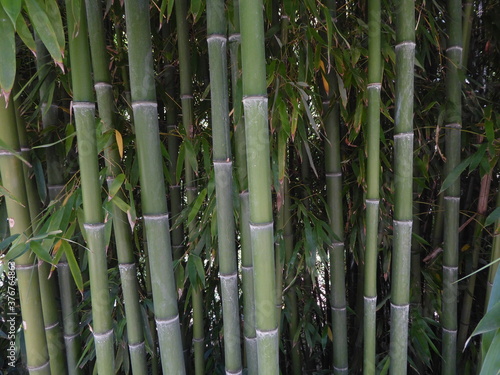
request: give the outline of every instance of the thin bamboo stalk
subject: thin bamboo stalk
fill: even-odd
[[[177,31],[179,59],[180,81],[180,93],[182,113],[182,122],[186,138],[188,142],[192,141],[194,132],[193,111],[193,93],[192,84],[191,61],[187,19],[188,17],[188,2],[185,0],[176,1],[175,8]],[[204,319],[201,285],[192,285],[193,314],[193,338],[195,373],[200,375],[205,372],[204,357],[205,352]],[[194,172],[189,162],[190,157],[186,156],[184,166],[184,182],[187,205],[191,204],[196,198],[197,192],[194,176]],[[188,242],[191,238],[196,228],[196,222],[194,219],[190,224],[188,230]]]
[[[127,334],[129,350],[133,374],[147,374],[145,343],[138,289],[137,275],[130,229],[126,213],[121,210],[117,205],[113,205],[111,209],[116,247],[122,286],[125,310],[125,315],[127,322]],[[108,68],[109,62],[106,53],[105,39],[101,3],[94,0],[86,0],[87,20],[90,31],[89,35],[94,76],[94,86],[96,91],[99,113],[103,126],[103,132],[113,132],[115,120],[114,105],[114,100],[110,73]],[[115,137],[111,137],[104,149],[104,157],[106,165],[106,180],[109,189],[111,187],[116,177],[120,172],[120,157]],[[125,200],[125,195],[121,189],[115,194],[118,199]]]
[[[459,256],[458,239],[460,196],[460,178],[458,178],[449,188],[444,191],[444,205],[445,209],[443,259],[443,287],[441,323],[442,327],[442,349],[443,357],[442,374],[456,374],[457,349],[456,345],[458,324],[457,319],[458,286],[456,282],[458,277],[458,260]],[[458,74],[461,68],[462,50],[462,5],[460,0],[448,0],[447,5],[448,16],[447,27],[448,40],[446,53],[448,57],[446,79],[446,91],[445,140],[446,144],[445,148],[446,162],[444,166],[445,177],[449,175],[460,162],[461,138],[461,125],[462,121],[461,108],[461,81]]]
[[[157,326],[163,374],[184,374],[185,370],[177,302],[177,296],[172,261],[169,218],[162,167],[154,76],[148,2],[136,0],[125,0],[125,11],[129,52],[129,65],[132,105],[134,117],[141,187],[142,210],[146,229],[154,304],[155,317]]]
[[[380,103],[381,81],[381,8],[380,0],[370,0],[368,4],[369,48],[369,74],[367,90],[368,94],[368,105],[367,122],[368,126],[367,137],[367,190],[365,203],[366,207],[366,241],[365,258],[364,299],[364,348],[363,371],[365,375],[375,374],[376,362],[376,318],[377,284],[378,233],[379,204],[380,200],[379,186],[380,174]]]
[[[43,315],[36,256],[29,250],[15,259],[15,265],[20,302],[27,357],[27,365],[30,375],[50,375],[50,364],[43,319],[39,319]],[[10,235],[19,234],[21,239],[28,239],[31,234],[31,224],[28,203],[26,193],[23,169],[20,159],[14,154],[20,151],[13,100],[7,105],[3,95],[0,99],[0,139],[9,149],[0,147],[0,171],[3,187],[12,193],[21,204],[6,196],[7,212],[9,216]],[[13,315],[9,317],[16,324],[16,319]]]
[[[264,42],[263,5],[261,0],[241,0],[240,6],[241,43],[243,74],[243,100],[245,120],[246,147],[249,193],[250,219],[250,228],[253,258],[256,326],[258,359],[258,372],[264,374],[279,374],[279,350],[278,323],[276,317],[275,270],[274,253],[273,218],[271,194],[271,176],[267,111],[266,71],[265,66]]]
[[[93,94],[87,25],[84,7],[76,8],[74,2],[67,0],[66,7],[69,36],[69,51],[72,64],[73,107],[76,128],[84,215],[84,227],[89,251],[88,255],[92,309],[92,330],[94,338],[97,364],[97,369],[100,374],[114,373],[114,337],[108,281],[106,249],[101,196],[101,187],[99,181],[99,170],[95,129],[95,105]],[[74,34],[75,22],[79,23],[78,34]]]
[[[407,362],[409,306],[410,263],[413,214],[413,113],[415,36],[415,25],[414,2],[410,0],[403,0],[396,3],[396,91],[394,145],[394,187],[395,191],[394,220],[391,285],[391,323],[390,346],[390,374],[406,375],[407,369]]]
[[[227,25],[223,0],[209,0],[207,4],[207,38],[209,58],[211,93],[211,101],[213,153],[217,215],[217,220],[219,263],[219,274],[221,285],[221,293],[223,312],[225,373],[232,374],[242,373],[241,348],[238,291],[237,258],[235,242],[235,226],[233,210],[233,182],[232,161],[229,124],[229,110],[227,64]]]

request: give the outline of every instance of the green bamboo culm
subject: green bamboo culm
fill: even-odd
[[[379,190],[380,168],[380,103],[381,81],[381,8],[380,0],[369,0],[368,5],[368,84],[367,88],[368,96],[367,125],[367,162],[366,171],[367,175],[366,210],[366,239],[365,262],[364,297],[364,316],[363,320],[364,338],[364,349],[363,370],[365,375],[374,375],[376,367],[376,318],[377,284],[378,233],[379,204],[380,198]]]
[[[395,199],[393,225],[394,229],[391,274],[391,322],[390,345],[390,373],[396,375],[403,375],[407,373],[407,354],[408,342],[410,262],[413,215],[413,114],[415,39],[415,16],[414,1],[410,0],[395,1],[396,13],[396,89],[394,147],[394,179]]]
[[[279,350],[278,323],[276,317],[275,266],[274,255],[273,216],[271,193],[271,177],[268,120],[268,109],[266,83],[266,64],[264,52],[264,38],[263,5],[261,0],[240,0],[240,7],[241,43],[243,82],[243,101],[245,121],[246,147],[249,195],[250,215],[250,226],[254,273],[255,310],[258,360],[258,374],[279,374]]]
[[[493,225],[493,235],[491,257],[491,262],[495,262],[495,261],[500,258],[500,219],[497,219]],[[496,273],[499,266],[498,261],[489,268],[488,274],[488,278],[486,287],[485,306],[486,304],[485,312],[488,306],[492,288]],[[497,193],[496,208],[500,207],[500,188]]]
[[[458,177],[453,184],[444,191],[444,215],[443,276],[442,314],[441,318],[442,330],[442,353],[443,357],[442,374],[456,374],[457,350],[457,331],[458,327],[457,316],[458,288],[457,280],[458,276],[459,246],[458,242],[459,238],[460,177]],[[460,163],[462,111],[461,106],[461,81],[458,74],[461,69],[462,51],[462,2],[458,0],[447,0],[447,28],[448,40],[447,45],[446,98],[445,133],[445,151],[446,161],[444,167],[444,176],[448,176],[456,167]]]
[[[135,126],[141,188],[142,209],[145,225],[153,294],[155,316],[158,334],[161,360],[164,374],[184,374],[185,370],[177,302],[177,295],[173,270],[169,220],[164,178],[162,171],[162,159],[160,145],[156,96],[154,77],[148,2],[137,0],[125,0],[125,11],[129,53],[129,66],[132,104]]]
[[[180,0],[175,3],[175,10],[177,30],[179,61],[180,87],[180,96],[181,102],[183,130],[185,134],[185,142],[192,142],[194,133],[193,108],[193,96],[190,45],[188,31],[188,0]],[[204,374],[205,370],[204,360],[205,352],[203,297],[201,283],[191,286],[191,294],[193,310],[193,341],[195,374],[198,375]],[[190,156],[186,155],[184,165],[184,181],[186,200],[186,204],[189,205],[196,199],[197,193],[197,189],[194,176],[194,171],[189,161],[195,155]],[[196,229],[196,220],[192,220],[187,229],[188,233],[188,243]],[[188,153],[193,152],[187,147],[184,152]],[[193,254],[199,256],[199,252]]]
[[[219,275],[221,286],[221,293],[223,312],[225,371],[230,374],[238,374],[242,372],[238,287],[237,262],[235,240],[235,224],[233,210],[233,165],[232,161],[229,122],[229,106],[227,60],[227,25],[225,11],[224,0],[208,0],[207,5],[207,41],[208,45],[211,100],[213,155],[217,216]]]
[[[112,317],[112,306],[109,292],[105,236],[105,229],[103,218],[96,135],[95,103],[92,84],[91,65],[85,7],[76,8],[74,1],[66,0],[66,7],[69,36],[69,50],[72,67],[71,75],[73,92],[73,108],[76,126],[84,218],[84,226],[88,248],[90,283],[93,316],[92,328],[95,346],[97,370],[100,375],[114,373],[114,337]]]
[[[146,353],[142,318],[139,298],[136,267],[131,236],[131,232],[126,213],[113,203],[111,210],[113,221],[113,227],[123,293],[125,312],[127,323],[127,336],[133,375],[147,374]],[[101,2],[94,0],[86,0],[87,20],[90,31],[89,35],[94,77],[94,86],[96,91],[99,113],[103,126],[103,132],[114,132],[115,115],[114,110],[114,100],[110,72],[108,68],[109,62],[106,52],[104,29]],[[120,173],[120,157],[115,138],[111,136],[104,149],[104,158],[106,165],[106,180],[109,189],[115,180]],[[126,200],[121,188],[116,194],[117,199]]]
[[[30,375],[51,375],[49,356],[43,319],[39,318],[43,316],[37,262],[36,256],[29,250],[15,259],[15,269],[22,315],[23,327],[27,357],[27,365]],[[2,179],[2,186],[7,190],[14,193],[18,203],[9,197],[5,197],[10,227],[10,235],[18,234],[20,239],[27,240],[31,234],[31,223],[27,196],[24,187],[24,174],[21,160],[13,152],[20,152],[20,150],[13,99],[7,106],[4,96],[0,96],[0,140],[8,149],[0,147],[0,172]],[[20,317],[9,316],[17,325]],[[14,268],[9,266],[9,270],[13,272]]]
[[[247,370],[249,375],[257,375],[258,371],[257,346],[255,323],[255,310],[253,264],[250,235],[250,221],[248,183],[247,176],[245,124],[243,113],[242,96],[241,53],[241,46],[239,12],[239,0],[233,0],[230,8],[229,37],[229,49],[230,53],[233,115],[233,121],[235,144],[235,164],[236,176],[239,188],[240,216],[239,224],[241,257],[241,273],[243,308],[243,324],[244,346]]]
[[[345,282],[345,265],[344,226],[342,208],[342,176],[340,147],[341,143],[340,136],[340,115],[338,85],[336,73],[327,60],[324,74],[328,85],[323,96],[323,120],[326,132],[325,149],[325,168],[327,200],[329,223],[335,237],[331,241],[329,248],[331,293],[330,297],[331,303],[332,329],[335,333],[333,337],[333,366],[334,374],[348,374],[347,317],[347,312]],[[331,0],[327,3],[330,15],[334,18],[336,11],[336,2]]]

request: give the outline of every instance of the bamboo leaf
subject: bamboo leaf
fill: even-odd
[[[52,258],[45,248],[37,241],[30,241],[29,244],[31,245],[29,245],[31,249],[37,256],[40,259],[47,263],[52,264],[53,260]]]
[[[16,23],[16,21],[21,11],[21,7],[22,3],[20,0],[0,0],[0,2],[5,12],[8,16],[12,22],[12,26],[15,27]]]
[[[0,242],[0,251],[2,251],[4,250],[14,242],[19,236],[19,234],[15,234],[15,235],[10,236]]]
[[[26,46],[29,48],[32,53],[36,56],[36,45],[33,36],[26,23],[26,21],[24,17],[20,14],[17,18],[16,22],[16,26],[15,26],[17,33]],[[47,106],[48,110],[49,106]]]
[[[493,374],[498,375],[500,372],[500,356],[497,354],[500,353],[500,331],[497,331],[493,340],[485,357],[481,370],[480,375],[488,375]]]
[[[124,151],[123,138],[121,134],[118,130],[115,129],[115,136],[119,154],[121,159],[122,157],[123,159]]]
[[[471,158],[469,157],[461,162],[458,166],[451,171],[444,181],[440,191],[439,194],[440,194],[450,187],[470,164],[471,160]]]
[[[111,200],[119,209],[126,213],[130,210],[130,206],[124,201],[118,197],[116,196],[114,196]]]
[[[166,10],[166,21],[168,22],[172,13],[174,4],[174,0],[163,0],[160,9],[160,29],[162,24],[164,15]]]
[[[19,244],[15,245],[11,248],[3,259],[4,262],[9,262],[7,261],[15,259],[18,257],[24,254],[29,248],[29,244],[25,243],[21,243],[23,244]]]
[[[53,28],[60,25],[52,25],[52,23],[44,9],[44,5],[40,3],[40,0],[25,0],[26,5],[29,17],[35,29],[51,56],[59,67],[63,70],[62,59],[63,56],[64,44],[61,49],[59,42],[58,32]],[[56,4],[56,9],[59,9]]]
[[[188,216],[187,223],[190,224],[198,214],[207,194],[207,190],[205,187],[198,195],[193,204]]]
[[[204,6],[204,2],[200,0],[192,0],[191,2],[191,6],[190,11],[193,16],[193,20],[195,24],[198,19],[200,14],[202,14]]]
[[[117,175],[113,180],[110,187],[109,186],[108,198],[109,200],[113,199],[120,189],[123,184],[125,180],[125,176],[122,172],[122,174]]]
[[[488,216],[485,221],[485,226],[488,226],[494,223],[495,221],[500,220],[500,207],[498,207],[489,215]]]
[[[1,94],[5,97],[5,101],[8,105],[8,99],[14,83],[16,72],[16,59],[15,36],[15,31],[14,27],[2,5],[0,5],[0,51],[2,51],[0,55],[0,84]]]
[[[5,196],[9,197],[9,198],[17,203],[23,207],[25,207],[12,193],[2,186],[0,184],[0,196]]]
[[[60,246],[66,256],[69,267],[76,285],[79,291],[83,294],[84,287],[83,286],[83,280],[79,266],[77,261],[74,255],[72,248],[69,243],[65,240],[63,240]]]

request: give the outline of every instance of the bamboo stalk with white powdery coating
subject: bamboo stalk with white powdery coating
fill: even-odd
[[[233,210],[233,180],[229,122],[229,109],[227,63],[227,45],[225,8],[223,0],[208,0],[207,5],[207,36],[211,93],[211,113],[213,148],[213,154],[217,215],[219,274],[221,285],[221,293],[223,312],[225,367],[226,374],[242,374],[240,327],[238,295],[238,285],[235,237],[235,226]]]
[[[241,42],[243,81],[243,101],[245,121],[246,148],[249,196],[250,220],[250,229],[254,274],[255,312],[258,362],[258,373],[265,374],[279,374],[279,348],[278,325],[276,317],[275,267],[274,254],[273,215],[271,192],[271,176],[268,119],[268,109],[266,83],[266,72],[264,50],[263,3],[259,0],[241,0],[240,5]]]
[[[158,332],[161,360],[164,374],[185,374],[185,370],[177,302],[177,297],[173,269],[169,219],[162,166],[154,76],[148,2],[136,0],[125,0],[125,11],[129,52],[129,67],[131,87],[132,106],[134,118],[139,166],[142,208],[147,238],[154,305],[155,318]]]
[[[379,210],[380,195],[379,191],[380,187],[380,104],[381,82],[381,9],[380,0],[369,0],[368,5],[368,28],[369,49],[368,68],[368,83],[367,87],[368,97],[367,122],[368,128],[366,139],[367,145],[367,190],[365,202],[366,206],[366,241],[365,258],[364,299],[364,316],[363,320],[364,328],[364,346],[363,367],[365,375],[374,375],[376,370],[376,318],[377,284],[378,234]]]
[[[415,27],[414,2],[410,0],[403,0],[396,3],[396,89],[394,147],[394,191],[395,197],[393,227],[393,245],[391,273],[391,322],[390,345],[390,373],[396,375],[402,375],[407,373],[407,363],[409,303],[410,266],[413,210],[413,119],[414,79],[415,41]]]
[[[458,286],[456,282],[458,278],[459,242],[460,176],[444,192],[444,212],[445,218],[444,222],[443,265],[443,288],[441,321],[442,327],[442,347],[443,359],[442,374],[455,374],[457,370],[456,366],[457,358],[457,341],[458,319],[457,315],[458,291]],[[447,28],[448,40],[446,53],[447,57],[446,84],[445,146],[446,161],[444,167],[445,177],[449,175],[460,162],[461,146],[461,125],[462,121],[461,96],[461,81],[459,74],[462,62],[462,2],[458,0],[447,0]]]
[[[107,263],[100,183],[96,135],[96,129],[95,106],[92,82],[90,56],[85,8],[81,6],[79,14],[74,7],[74,2],[67,0],[66,6],[68,30],[74,30],[75,21],[80,25],[78,34],[69,33],[69,52],[72,63],[73,109],[76,128],[84,217],[84,226],[88,248],[89,269],[92,310],[92,325],[97,363],[97,369],[100,374],[109,374],[114,372],[114,344],[111,303],[109,292]]]
[[[22,323],[25,341],[27,358],[27,365],[30,375],[50,375],[50,365],[44,323],[42,317],[42,306],[36,256],[29,250],[14,259],[20,303]],[[31,234],[31,223],[27,196],[24,187],[25,181],[22,163],[18,156],[12,153],[20,150],[13,99],[12,98],[7,107],[4,96],[0,96],[0,139],[9,149],[0,148],[0,173],[2,177],[2,187],[14,194],[18,202],[7,196],[5,197],[11,235],[19,234],[21,239],[28,239]],[[17,320],[14,315],[10,319]]]

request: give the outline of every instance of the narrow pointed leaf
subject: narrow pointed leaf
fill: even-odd
[[[14,83],[16,71],[16,60],[15,37],[15,30],[12,23],[2,5],[0,7],[0,51],[2,51],[0,54],[0,87],[3,95],[5,95],[6,101],[8,104],[8,98]]]
[[[77,261],[75,257],[72,249],[70,245],[67,241],[61,241],[61,248],[66,256],[69,267],[76,285],[81,294],[83,292],[83,281],[80,269]]]
[[[9,17],[12,23],[13,28],[16,24],[16,21],[20,13],[21,9],[21,4],[22,4],[20,0],[0,0],[1,5],[2,5],[4,10]]]
[[[35,42],[33,36],[26,23],[26,22],[25,18],[21,15],[19,15],[16,21],[16,29],[17,33],[25,45],[29,48],[32,53],[36,56],[36,47]]]

